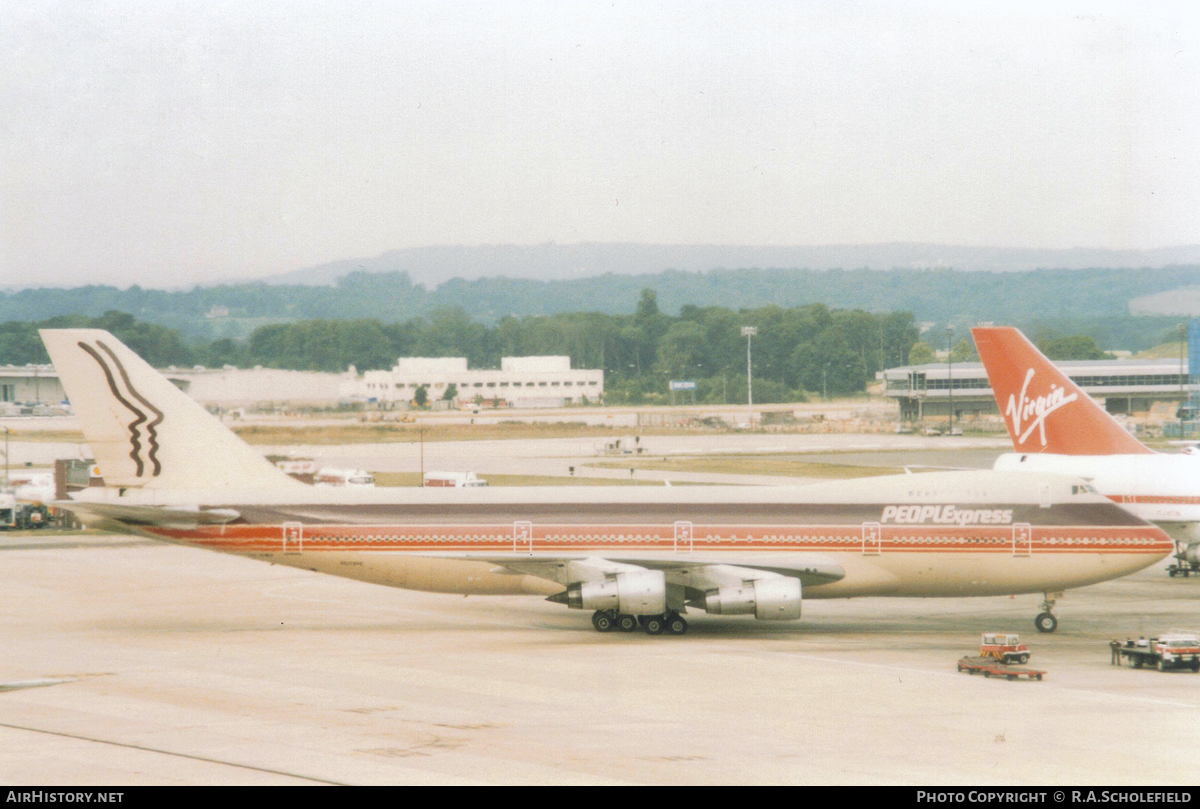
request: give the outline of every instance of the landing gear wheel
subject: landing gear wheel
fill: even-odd
[[[1057,620],[1054,615],[1048,612],[1042,612],[1035,619],[1035,625],[1038,631],[1044,633],[1050,633],[1055,631],[1057,627]]]
[[[686,620],[681,616],[677,614],[672,614],[667,616],[666,621],[666,629],[669,634],[676,635],[682,635],[686,633],[688,626]]]
[[[632,615],[622,614],[617,616],[616,621],[616,628],[623,632],[634,632],[638,627],[638,622],[636,617]]]
[[[609,632],[614,628],[615,624],[614,620],[611,614],[605,611],[597,611],[592,618],[593,625],[598,632]]]
[[[652,635],[659,635],[664,631],[666,623],[663,616],[645,616],[642,621],[643,626],[647,634]]]

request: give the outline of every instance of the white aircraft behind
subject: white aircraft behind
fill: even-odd
[[[1047,592],[1038,627],[1047,632],[1057,626],[1048,594],[1125,575],[1155,563],[1174,549],[1167,535],[1107,500],[1078,478],[993,472],[904,475],[794,487],[635,487],[319,488],[300,484],[275,467],[104,330],[42,330],[42,335],[108,487],[89,488],[60,504],[81,517],[174,542],[401,588],[461,594],[538,594],[572,608],[591,610],[595,629],[682,634],[687,608],[771,620],[799,619],[802,599],[871,596],[979,596]]]
[[[1139,442],[1101,407],[1047,359],[1018,329],[1007,327],[972,328],[973,337],[1016,451],[1002,455],[994,464],[994,470],[1069,474],[1087,479],[1099,492],[1170,534],[1178,543],[1177,556],[1182,564],[1200,565],[1200,453],[1157,454]]]

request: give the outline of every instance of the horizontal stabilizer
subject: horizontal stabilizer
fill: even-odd
[[[126,525],[138,525],[184,529],[193,529],[200,526],[226,524],[242,516],[237,511],[230,509],[169,508],[161,506],[148,506],[119,503],[84,502],[73,500],[61,500],[51,503],[55,507],[74,513],[86,523],[98,520],[116,520]]]

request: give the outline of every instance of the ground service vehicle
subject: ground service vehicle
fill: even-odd
[[[974,657],[968,656],[960,659],[957,664],[958,671],[973,674],[980,673],[987,677],[1002,677],[1008,680],[1016,680],[1022,677],[1040,681],[1046,673],[1044,670],[1037,670],[1003,664],[992,658]]]
[[[1200,575],[1200,564],[1196,564],[1193,560],[1196,556],[1194,547],[1191,554],[1177,555],[1177,562],[1168,565],[1167,570],[1169,577],[1175,577],[1180,576],[1187,578],[1194,574]]]
[[[1195,635],[1178,633],[1176,634],[1165,634],[1157,638],[1128,640],[1116,649],[1119,659],[1127,659],[1134,668],[1146,666],[1156,667],[1160,671],[1175,668],[1189,668],[1194,672],[1200,672],[1200,639]]]
[[[474,472],[435,472],[424,473],[422,485],[426,487],[438,487],[459,488],[488,486],[486,479],[479,478]]]
[[[1028,662],[1030,654],[1027,646],[1019,642],[1019,636],[1015,634],[986,633],[982,637],[980,647],[980,657],[994,659],[1006,665],[1014,663],[1021,664]]]

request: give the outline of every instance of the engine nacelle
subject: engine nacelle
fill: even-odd
[[[643,570],[616,573],[602,580],[588,581],[568,585],[566,592],[566,603],[571,609],[612,610],[621,614],[636,615],[663,615],[666,611],[666,593],[665,576],[662,571]]]
[[[727,587],[709,591],[705,594],[704,609],[711,614],[754,614],[758,620],[795,620],[800,618],[802,600],[800,580],[795,578],[769,578],[748,582],[741,586]]]
[[[1185,560],[1194,565],[1200,565],[1200,544],[1191,544],[1186,547],[1183,554]]]

